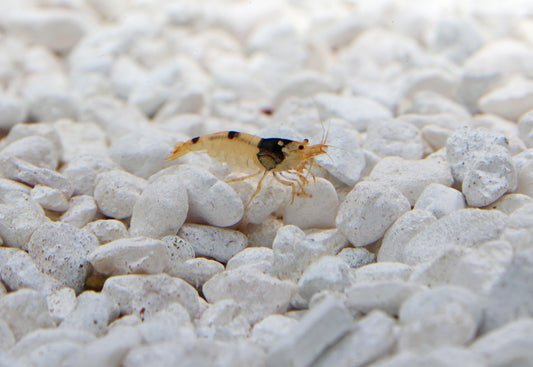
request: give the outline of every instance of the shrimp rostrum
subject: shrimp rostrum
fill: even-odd
[[[314,157],[321,154],[325,154],[328,146],[322,143],[314,145],[309,145],[309,140],[297,141],[279,138],[263,138],[248,134],[232,131],[212,134],[194,138],[188,141],[177,144],[173,152],[166,160],[173,160],[192,152],[206,152],[209,156],[238,170],[245,171],[256,170],[256,173],[230,181],[237,181],[252,177],[263,173],[256,190],[250,200],[248,205],[261,189],[261,184],[268,173],[272,173],[273,177],[282,184],[292,188],[292,203],[296,195],[308,195],[303,186],[309,182],[304,173],[305,168],[309,171],[314,163]]]

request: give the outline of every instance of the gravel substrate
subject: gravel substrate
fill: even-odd
[[[386,367],[533,366],[533,19],[533,5],[526,1],[486,2],[445,1],[151,0],[31,0],[0,2],[0,356],[0,367],[144,366]],[[258,195],[247,205],[261,177],[229,182],[243,174],[203,153],[190,153],[174,161],[165,161],[176,144],[198,136],[229,130],[319,144],[327,134],[328,154],[317,157],[305,194],[292,199],[291,188],[267,176]]]

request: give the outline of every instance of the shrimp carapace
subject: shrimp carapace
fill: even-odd
[[[262,181],[268,172],[272,172],[275,179],[281,183],[292,187],[293,191],[292,202],[296,192],[296,185],[301,189],[301,193],[306,194],[302,186],[308,182],[303,173],[308,164],[312,165],[315,156],[326,153],[327,145],[322,143],[310,146],[307,138],[302,142],[279,138],[263,138],[248,134],[234,131],[228,131],[197,137],[185,142],[177,144],[173,152],[166,160],[172,160],[183,156],[191,152],[199,152],[204,151],[211,157],[227,164],[232,168],[246,172],[254,169],[256,173],[245,178],[257,175],[264,170],[264,173],[252,198],[259,192]],[[291,177],[283,176],[283,172],[291,173]]]

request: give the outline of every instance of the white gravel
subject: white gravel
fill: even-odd
[[[216,366],[220,367],[421,366],[533,366],[533,39],[532,4],[526,1],[485,2],[401,0],[263,1],[221,0],[186,1],[29,0],[0,2],[0,287],[0,366]],[[197,151],[171,162],[165,160],[176,143],[207,134],[234,130],[255,135],[321,143],[326,138],[328,154],[317,157],[304,188],[308,195],[291,196],[291,188],[267,176],[252,201],[260,176],[238,181],[245,173]]]

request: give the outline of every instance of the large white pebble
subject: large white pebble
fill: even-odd
[[[414,205],[419,196],[428,185],[432,183],[439,183],[449,187],[454,182],[449,168],[444,160],[437,156],[431,156],[421,160],[405,160],[400,157],[386,157],[379,161],[370,174],[368,180],[382,183],[396,188],[408,199],[411,205]]]
[[[242,219],[244,212],[244,205],[240,198],[228,184],[219,180],[207,171],[186,165],[179,165],[170,167],[157,173],[150,178],[150,182],[156,179],[161,175],[171,174],[179,176],[182,184],[186,187],[189,201],[189,222],[194,222],[207,223],[214,226],[225,227],[233,225]]]
[[[363,367],[391,351],[394,346],[396,341],[395,324],[395,320],[386,314],[380,311],[372,311],[363,318],[359,320],[346,336],[325,351],[313,364],[313,366],[320,367],[334,366],[339,367]]]
[[[419,209],[415,209],[405,213],[399,218],[394,223],[387,231],[384,236],[377,256],[378,262],[391,261],[404,262],[404,247],[414,236],[423,230],[432,223],[436,221],[435,215],[428,211]]]
[[[196,288],[200,288],[203,284],[215,275],[224,271],[224,265],[219,262],[201,257],[190,259],[175,264],[171,267],[167,267],[166,271],[169,275],[183,279]]]
[[[107,330],[107,325],[119,316],[119,307],[110,297],[103,293],[97,293],[93,291],[87,291],[80,294],[77,299],[77,303],[75,308],[62,322],[60,328],[70,328],[78,330],[86,330],[98,336],[104,335]]]
[[[121,314],[133,314],[138,316],[147,317],[165,308],[170,304],[177,302],[184,306],[192,318],[196,315],[199,308],[198,293],[194,288],[182,279],[171,277],[167,274],[149,275],[131,275],[115,276],[107,279],[104,285],[102,292],[108,295],[119,305]]]
[[[475,342],[471,344],[470,349],[484,357],[488,366],[527,366],[533,364],[533,355],[532,351],[533,345],[533,339],[531,336],[531,330],[533,330],[533,320],[530,316],[507,323],[496,329],[479,337]]]
[[[150,182],[134,205],[131,219],[129,232],[133,236],[145,236],[153,238],[161,238],[167,235],[173,235],[177,233],[185,221],[189,207],[186,187],[182,184],[180,178],[175,175],[164,175],[155,180]]]
[[[86,231],[65,223],[54,222],[42,225],[34,231],[30,239],[28,245],[29,254],[34,260],[37,267],[46,274],[50,275],[59,281],[62,285],[72,287],[79,293],[84,287],[86,277],[89,273],[90,269],[90,264],[88,260],[88,254],[98,246],[98,241],[95,236]]]
[[[0,151],[0,155],[5,156],[12,156],[26,161],[39,167],[53,170],[57,169],[59,158],[59,154],[53,142],[42,136],[28,136],[16,140],[7,145]]]
[[[337,211],[338,201],[337,194],[333,185],[328,181],[322,178],[317,178],[316,182],[312,182],[308,185],[305,185],[305,192],[311,196],[301,194],[294,198],[294,202],[286,207],[283,218],[285,225],[290,224],[297,226],[303,229],[314,228],[332,228],[335,224],[335,216]]]
[[[95,269],[102,274],[111,275],[117,275],[135,273],[141,273],[154,274],[162,272],[166,267],[170,259],[170,253],[165,243],[161,241],[143,237],[119,239],[99,246],[90,253],[88,258]]]
[[[242,267],[234,270],[227,271],[217,274],[204,284],[203,289],[203,293],[207,301],[211,303],[230,298],[236,301],[243,309],[243,314],[249,322],[254,323],[273,313],[283,313],[287,311],[290,301],[296,290],[296,286],[293,282],[287,281],[283,281],[265,274],[255,269],[246,267]]]
[[[351,244],[358,247],[365,246],[374,242],[381,238],[393,222],[405,212],[410,210],[410,205],[408,200],[397,190],[380,183],[368,181],[364,181],[357,184],[340,205],[336,220],[337,227],[346,237]]]
[[[487,303],[485,310],[485,316],[482,331],[489,331],[495,328],[499,327],[520,317],[530,317],[533,313],[533,301],[530,296],[533,291],[533,286],[530,281],[533,275],[533,247],[517,252],[505,272],[493,286],[488,296]]]
[[[194,248],[196,256],[202,256],[209,257],[221,262],[225,263],[235,254],[247,247],[247,239],[245,235],[238,231],[234,230],[203,225],[191,224],[183,225],[177,235],[182,238]]]
[[[445,245],[456,243],[465,247],[470,247],[477,246],[486,241],[497,239],[503,231],[507,216],[501,212],[497,210],[486,211],[477,209],[462,209],[453,212],[435,222],[428,225],[411,239],[405,246],[403,252],[403,261],[409,265],[413,265],[428,261],[439,255]]]
[[[520,77],[514,78],[504,85],[483,96],[478,103],[479,108],[482,112],[495,114],[511,121],[517,121],[521,115],[531,109],[533,102],[533,82]]]
[[[465,199],[462,193],[454,189],[437,183],[434,183],[427,186],[416,201],[414,208],[426,210],[432,213],[438,219],[456,210],[463,209],[466,207]]]
[[[128,233],[126,226],[121,222],[117,220],[111,219],[104,219],[100,220],[96,220],[87,224],[82,228],[89,232],[94,234],[102,245],[103,244],[116,240],[127,237]]]
[[[533,148],[533,110],[522,115],[518,121],[518,131],[520,139],[525,143],[528,148]]]
[[[134,206],[147,184],[146,180],[124,171],[115,170],[101,173],[96,177],[96,186],[94,190],[94,197],[101,212],[107,216],[117,219],[123,219],[131,216]]]
[[[74,187],[74,195],[93,195],[96,182],[97,175],[102,172],[121,169],[120,167],[108,157],[102,154],[88,153],[77,155],[75,158],[67,162],[65,166],[61,170],[62,174],[70,180]]]
[[[45,209],[53,211],[62,212],[67,210],[69,205],[68,201],[60,190],[41,185],[35,185],[31,192],[31,197]]]
[[[19,340],[28,333],[36,329],[43,328],[50,328],[55,326],[53,319],[49,313],[45,297],[38,291],[27,289],[22,289],[6,295],[0,298],[0,307],[2,311],[0,318],[8,324],[16,339]]]
[[[16,290],[26,288],[30,288],[41,292],[44,294],[49,294],[60,287],[60,282],[50,276],[43,273],[37,267],[32,258],[24,251],[18,249],[1,247],[0,250],[1,262],[0,275],[3,283],[11,290]]]
[[[347,96],[332,94],[321,94],[313,98],[319,110],[321,119],[326,120],[332,118],[340,118],[346,120],[355,129],[359,131],[366,131],[367,127],[374,122],[392,118],[392,113],[382,104],[372,99],[364,97]]]
[[[60,221],[66,223],[70,224],[78,228],[82,228],[95,218],[97,211],[97,205],[93,197],[88,195],[78,195],[80,196],[75,196],[70,199],[69,204],[68,210],[60,217]]]
[[[346,304],[352,313],[368,313],[375,309],[381,310],[392,316],[398,315],[401,305],[412,295],[424,289],[424,287],[401,280],[379,280],[375,281],[367,281],[357,282],[353,285],[345,290],[347,299]]]
[[[368,129],[364,147],[381,157],[390,156],[399,156],[408,159],[414,160],[423,158],[424,146],[420,130],[413,125],[400,119],[391,120],[378,121],[370,125]]]
[[[349,267],[340,257],[324,256],[309,266],[302,275],[298,283],[298,291],[301,296],[308,300],[315,294],[323,290],[330,290],[342,292],[351,284],[352,279],[350,274]]]
[[[295,327],[272,348],[268,356],[267,363],[267,367],[282,366],[286,366],[301,367],[308,366],[328,347],[337,341],[348,332],[353,322],[353,320],[347,309],[339,302],[333,299],[328,298],[309,311]]]

